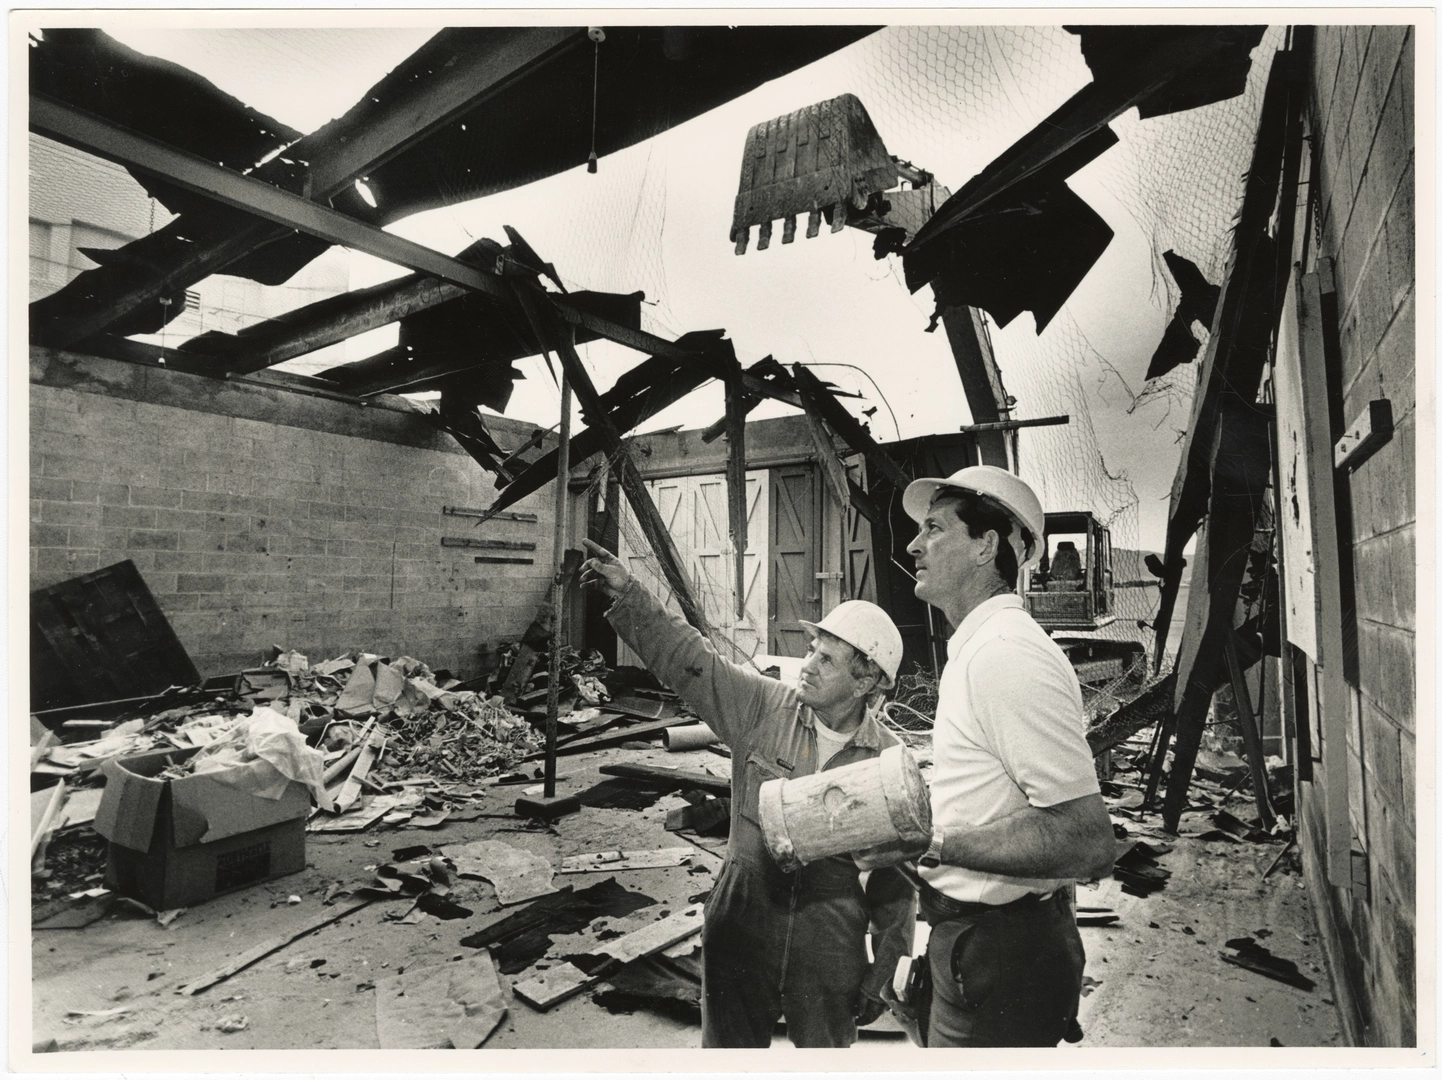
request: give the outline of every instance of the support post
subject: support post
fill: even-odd
[[[555,341],[555,347],[588,423],[601,432],[608,456],[614,459],[623,489],[687,621],[705,636],[710,637],[712,632],[701,607],[695,600],[664,521],[645,487],[644,482],[577,353],[566,337]],[[560,320],[553,311],[540,309],[546,295],[529,283],[516,282],[514,292],[535,332],[544,339],[554,337],[553,328]]]
[[[727,377],[725,385],[726,432],[728,441],[727,482],[729,524],[734,563],[734,578],[735,614],[738,620],[745,617],[746,593],[745,556],[748,545],[748,502],[746,486],[745,418],[748,406],[745,392],[739,377]],[[738,366],[734,376],[740,376]]]
[[[564,607],[563,566],[566,548],[569,468],[571,396],[570,381],[563,370],[561,382],[561,402],[555,508],[555,524],[553,557],[552,600],[555,617],[550,651],[545,732],[545,750],[543,798],[555,798],[559,684],[561,671],[560,658],[560,630],[564,623]]]
[[[1224,648],[1227,668],[1247,757],[1257,809],[1263,828],[1270,831],[1276,822],[1275,813],[1270,803],[1262,743],[1236,646],[1235,633],[1228,636]]]

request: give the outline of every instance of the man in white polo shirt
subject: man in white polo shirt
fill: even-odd
[[[927,1046],[1054,1046],[1074,1030],[1085,958],[1068,895],[1071,883],[1109,873],[1116,848],[1085,736],[1080,686],[1063,652],[1026,612],[1016,590],[1018,571],[1039,557],[1045,521],[1037,496],[1022,479],[999,468],[977,465],[942,479],[919,479],[905,490],[904,507],[921,529],[907,550],[916,558],[916,596],[941,609],[955,628],[939,690],[931,795],[934,835],[921,864],[921,908],[932,928],[927,952],[933,988]]]

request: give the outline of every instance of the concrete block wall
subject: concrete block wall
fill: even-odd
[[[1313,878],[1319,921],[1327,929],[1345,1017],[1354,1041],[1374,1045],[1416,1044],[1415,931],[1416,890],[1415,769],[1416,453],[1413,82],[1415,42],[1409,26],[1337,26],[1316,30],[1310,125],[1315,140],[1320,226],[1316,252],[1335,261],[1341,369],[1339,392],[1347,422],[1362,414],[1372,399],[1390,400],[1396,429],[1391,441],[1350,475],[1359,669],[1349,706],[1349,797],[1357,842],[1365,851],[1365,871],[1349,893],[1333,890]],[[1305,800],[1304,843],[1320,853],[1323,828],[1320,797]]]
[[[271,644],[301,650],[316,661],[356,648],[392,655],[407,654],[463,678],[476,673],[479,646],[520,636],[549,586],[554,495],[548,487],[514,508],[539,514],[539,524],[494,521],[476,528],[473,519],[442,514],[442,506],[485,507],[495,498],[494,478],[403,403],[368,407],[237,380],[224,381],[36,348],[30,356],[30,568],[33,589],[127,559],[134,561],[201,673],[210,676],[256,665]],[[441,547],[441,536],[478,537],[536,542],[533,565],[476,565],[474,549]],[[494,429],[503,446],[521,443],[532,428],[499,420]]]

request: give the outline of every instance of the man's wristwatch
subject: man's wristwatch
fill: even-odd
[[[932,835],[931,842],[926,852],[918,860],[920,866],[931,868],[941,865],[941,858],[944,841],[944,832],[939,828],[934,828]]]

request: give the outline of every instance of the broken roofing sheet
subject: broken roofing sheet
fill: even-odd
[[[589,41],[584,28],[460,28],[443,30],[367,93],[347,114],[294,143],[256,170],[254,176],[298,192],[320,172],[325,181],[309,197],[326,199],[341,212],[379,227],[428,208],[455,204],[541,179],[585,162],[593,147],[602,157],[633,145],[857,40],[877,27],[817,26],[731,27],[610,27],[602,44]],[[296,135],[246,107],[188,72],[129,50],[98,30],[48,31],[31,48],[32,89],[230,166],[246,168]],[[279,285],[329,246],[323,241],[263,224],[244,213],[175,197],[163,181],[140,177],[158,198],[184,213],[175,223],[108,256],[113,265],[85,272],[60,291],[32,305],[32,330],[38,338],[65,334],[61,324],[147,293],[128,278],[143,272],[155,297],[219,271]],[[179,123],[166,98],[203,101],[216,120],[203,139]],[[442,95],[454,103],[428,131],[406,126],[406,104]],[[321,167],[338,159],[346,141],[364,138],[374,144],[374,156],[331,177]],[[151,98],[103,94],[105,79],[135,79],[156,86]],[[123,324],[125,334],[160,329],[159,305],[145,305],[148,318]],[[504,53],[514,47],[535,58],[517,67]],[[260,228],[255,243],[236,243],[235,231]],[[369,200],[351,181],[364,174]],[[513,76],[492,83],[497,64]],[[458,87],[458,76],[469,70],[475,81]],[[262,130],[281,136],[268,142],[258,137]],[[214,247],[213,265],[202,257]]]
[[[1264,34],[1263,26],[1067,27],[1077,36],[1094,80],[995,159],[939,207],[903,251],[907,286],[914,292],[926,284],[934,285],[939,312],[950,306],[981,306],[1003,327],[1024,310],[1032,310],[1039,335],[1110,243],[1113,230],[1067,185],[1067,179],[1118,141],[1108,124],[1131,107],[1138,107],[1142,119],[1215,103],[1243,92],[1252,52]]]

